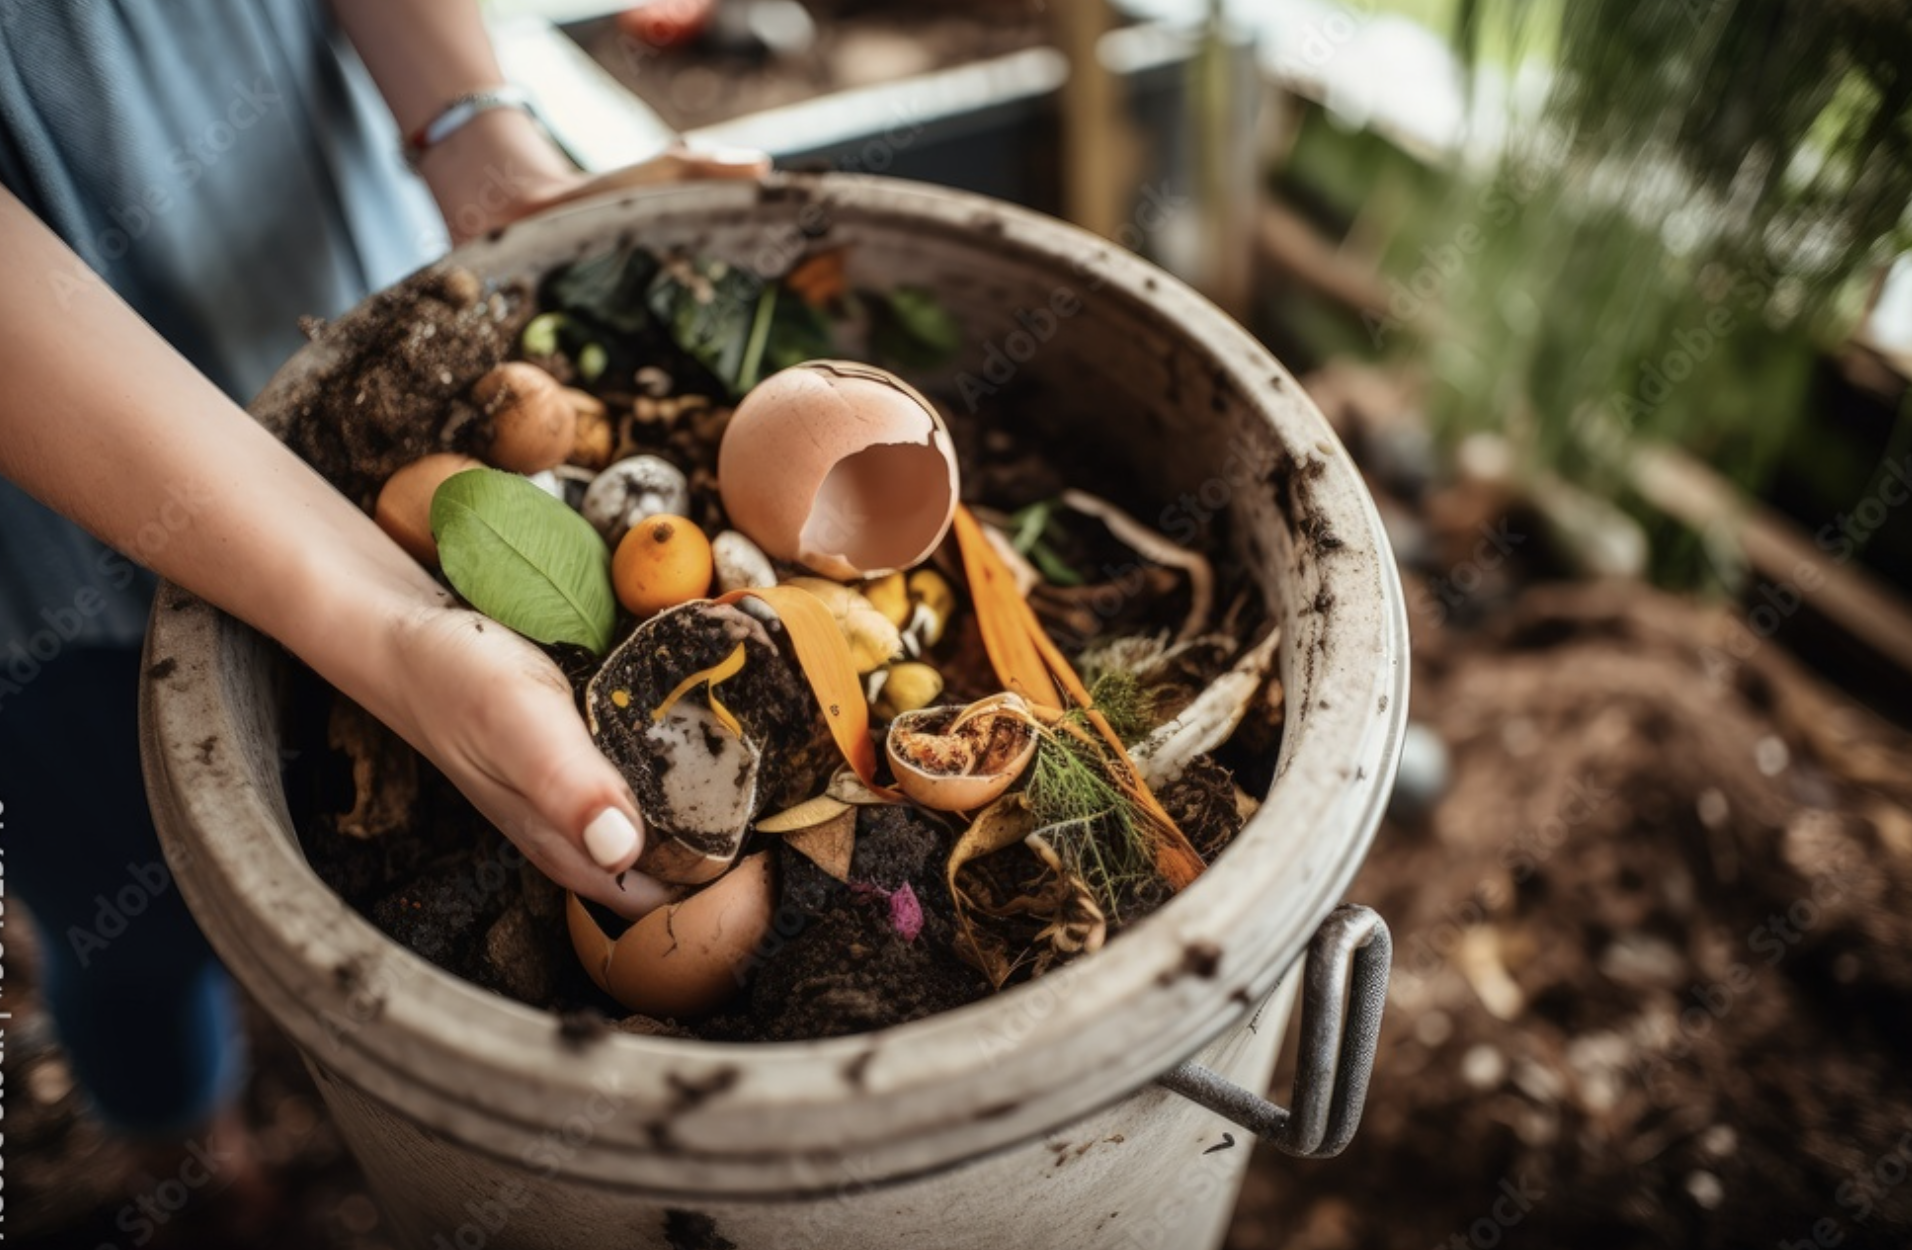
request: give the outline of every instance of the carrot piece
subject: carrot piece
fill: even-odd
[[[954,518],[954,528],[979,628],[990,660],[1005,688],[1019,694],[1036,707],[1060,708],[1063,704],[1048,665],[1033,639],[1043,631],[1017,589],[1013,575],[983,534],[980,524],[965,506],[958,505]]]
[[[716,602],[730,605],[749,595],[766,602],[778,615],[789,635],[795,655],[823,712],[835,742],[858,778],[876,794],[900,802],[903,795],[876,782],[876,753],[871,739],[868,703],[846,643],[829,608],[813,594],[799,587],[778,586],[740,590],[721,596]]]
[[[1178,892],[1205,870],[1200,855],[1154,795],[1066,657],[1049,636],[1017,589],[1013,577],[966,506],[957,506],[954,529],[970,585],[971,598],[987,653],[1005,687],[1018,692],[1039,708],[1062,708],[1063,696],[1080,708],[1109,749],[1119,789],[1141,809],[1153,834],[1156,871]]]

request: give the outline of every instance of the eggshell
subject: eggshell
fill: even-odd
[[[573,945],[588,974],[601,989],[632,1010],[659,1017],[693,1017],[713,1011],[742,988],[742,970],[770,931],[774,909],[774,889],[769,853],[748,856],[715,882],[680,902],[662,907],[641,919],[613,941],[574,894],[568,899],[567,920]]]
[[[481,462],[471,457],[454,453],[433,453],[425,456],[400,469],[389,478],[381,489],[375,505],[374,519],[381,528],[420,563],[430,567],[438,564],[438,552],[430,526],[431,503],[437,488],[449,477],[466,470],[485,467]]]
[[[840,361],[812,361],[777,373],[752,390],[735,410],[720,445],[718,472],[723,502],[734,526],[774,558],[793,561],[840,581],[876,577],[920,563],[932,553],[948,530],[959,495],[958,465],[949,433],[933,404],[901,379],[872,366]]]
[[[964,709],[949,707],[938,707],[903,713],[893,721],[886,739],[886,752],[896,777],[897,787],[920,806],[941,811],[968,811],[979,809],[1001,797],[1033,760],[1039,738],[1027,722],[1022,725],[1023,741],[1015,753],[991,771],[957,772],[932,772],[924,769],[897,749],[898,736],[924,726],[952,720]],[[991,697],[1001,701],[1010,713],[1027,711],[1027,705],[1018,695],[1006,694]]]

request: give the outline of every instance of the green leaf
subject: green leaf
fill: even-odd
[[[660,270],[647,296],[651,313],[665,326],[674,344],[702,365],[734,395],[740,394],[739,380],[750,333],[760,300],[762,281],[754,275],[719,262],[699,261],[690,263],[690,280],[678,281],[670,265]]]
[[[575,643],[601,655],[609,649],[616,613],[607,545],[584,518],[521,475],[493,469],[472,469],[453,475],[439,487],[431,504],[431,527],[439,548],[441,567],[456,591],[481,612],[538,643]]]
[[[831,321],[819,310],[798,299],[787,295],[776,301],[769,332],[763,374],[769,374],[807,361],[836,356]]]
[[[652,323],[646,296],[660,267],[655,256],[633,247],[582,259],[557,272],[547,281],[542,302],[546,308],[554,308],[618,332],[636,335]]]
[[[907,368],[922,369],[935,368],[951,360],[962,346],[962,325],[929,291],[914,287],[900,287],[885,293],[865,292],[871,312],[871,347],[878,356]]]

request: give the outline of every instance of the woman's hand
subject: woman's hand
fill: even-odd
[[[494,109],[480,115],[421,157],[419,167],[445,219],[455,245],[551,207],[604,191],[707,178],[760,178],[770,170],[771,159],[761,151],[730,149],[697,151],[679,144],[651,159],[595,176],[576,170],[526,114],[512,109]]]
[[[551,878],[626,915],[637,915],[665,898],[665,887],[633,875],[615,880],[641,852],[642,825],[630,790],[593,742],[555,665],[523,637],[452,605],[451,595],[367,517],[188,364],[102,282],[76,283],[58,316],[49,316],[44,292],[84,265],[11,195],[0,189],[0,270],[16,280],[0,292],[0,365],[9,381],[8,402],[0,405],[0,473],[123,551],[135,552],[160,574],[277,638],[328,680],[423,751]],[[143,537],[163,516],[166,541],[156,545]]]
[[[372,693],[359,696],[366,706],[426,755],[544,874],[562,886],[631,918],[673,897],[668,887],[628,870],[642,849],[642,821],[629,787],[593,741],[579,716],[569,682],[543,652],[505,627],[474,612],[449,606],[420,606],[390,619],[380,662],[391,670],[383,680],[369,672]]]

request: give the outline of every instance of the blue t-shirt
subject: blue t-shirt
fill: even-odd
[[[172,344],[236,400],[247,401],[300,343],[300,316],[330,317],[445,251],[444,228],[421,184],[402,165],[390,116],[320,0],[10,0],[0,5],[0,179]],[[10,485],[0,481],[0,680],[21,675],[68,644],[132,645],[142,636],[152,579]],[[61,285],[89,280],[78,272],[55,277],[46,308],[57,317]]]

